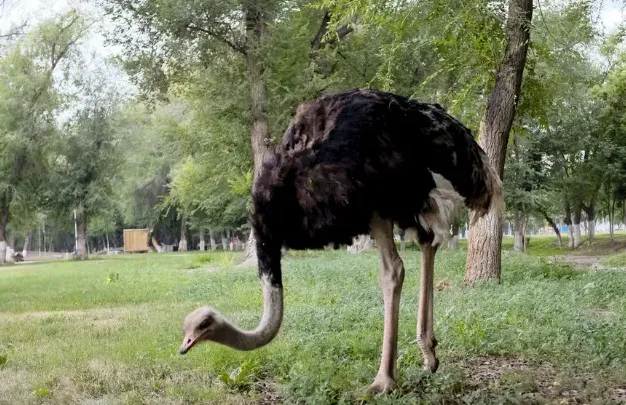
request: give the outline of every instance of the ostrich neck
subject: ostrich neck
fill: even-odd
[[[282,322],[283,310],[283,291],[281,286],[274,286],[268,281],[266,277],[262,277],[261,280],[263,292],[264,309],[262,318],[258,326],[253,330],[249,331],[243,330],[231,323],[227,321],[223,327],[222,333],[214,340],[218,342],[231,347],[235,349],[245,351],[257,349],[270,343],[279,331]]]

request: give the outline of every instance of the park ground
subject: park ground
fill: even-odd
[[[421,356],[415,341],[419,252],[410,248],[402,253],[407,271],[401,308],[399,343],[399,391],[371,398],[362,391],[376,374],[382,338],[382,300],[377,281],[378,260],[375,251],[356,255],[340,251],[288,253],[283,264],[287,314],[280,334],[268,347],[252,352],[240,352],[213,344],[201,345],[185,356],[178,355],[183,317],[199,305],[210,304],[244,327],[255,327],[261,313],[261,293],[255,270],[235,268],[236,255],[226,253],[155,254],[111,256],[89,260],[14,265],[0,268],[0,404],[92,404],[321,404],[366,403],[389,404],[540,404],[619,403],[626,400],[626,264],[626,235],[619,235],[617,247],[609,247],[607,237],[600,234],[599,241],[573,253],[553,246],[553,238],[532,237],[528,254],[510,252],[512,241],[506,239],[501,284],[489,283],[471,287],[462,285],[465,252],[441,251],[436,266],[436,330],[441,367],[434,376],[421,371]]]

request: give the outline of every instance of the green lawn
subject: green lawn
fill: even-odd
[[[564,265],[550,265],[536,254],[566,253],[550,246],[553,239],[532,238],[530,255],[505,252],[502,283],[463,287],[464,252],[441,251],[436,266],[436,282],[447,280],[436,293],[436,331],[441,368],[434,376],[421,371],[421,356],[415,341],[419,251],[403,251],[407,272],[401,309],[399,349],[400,391],[372,398],[361,393],[377,372],[382,334],[382,300],[377,281],[378,258],[374,252],[354,256],[343,251],[299,252],[286,256],[284,267],[286,310],[284,325],[277,339],[265,348],[251,352],[239,352],[213,344],[201,345],[184,357],[176,354],[182,338],[180,329],[184,316],[199,305],[210,304],[245,327],[255,327],[261,312],[261,293],[255,269],[233,269],[233,254],[152,254],[109,257],[82,262],[62,262],[0,267],[0,404],[238,404],[259,403],[314,404],[371,402],[380,404],[601,403],[614,403],[626,389],[626,273],[615,271],[580,271]]]

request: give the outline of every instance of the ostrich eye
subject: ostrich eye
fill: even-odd
[[[201,329],[204,329],[211,325],[212,321],[213,321],[212,318],[209,317],[202,320],[198,327]]]

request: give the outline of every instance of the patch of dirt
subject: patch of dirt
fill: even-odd
[[[576,266],[581,267],[590,267],[598,264],[602,258],[602,256],[595,256],[573,255],[565,255],[563,256],[554,256],[548,259],[553,262],[562,262]]]
[[[254,390],[260,394],[260,399],[257,403],[257,405],[268,405],[283,404],[277,391],[276,383],[268,380],[261,380],[254,384]]]
[[[468,381],[474,389],[483,390],[504,385],[514,387],[530,402],[544,397],[558,399],[560,404],[574,404],[589,403],[590,396],[598,399],[602,398],[610,403],[626,403],[626,386],[607,387],[607,381],[600,380],[603,377],[580,371],[567,372],[560,370],[551,363],[546,361],[531,361],[520,358],[486,356],[465,360],[461,360],[459,364],[464,371]]]
[[[554,263],[556,262],[569,264],[574,266],[580,269],[593,270],[603,270],[626,271],[626,267],[618,267],[606,266],[601,264],[601,260],[606,256],[602,255],[596,255],[592,256],[586,255],[566,255],[562,256],[555,256],[549,257],[549,262]]]
[[[122,327],[129,317],[135,314],[154,310],[154,306],[146,305],[137,305],[139,306],[123,307],[95,308],[84,310],[34,311],[30,312],[14,313],[0,312],[0,324],[5,323],[26,321],[30,320],[65,319],[84,324],[90,327],[102,330],[118,329]]]
[[[450,289],[451,287],[452,289],[452,284],[450,280],[448,279],[443,279],[436,283],[435,288],[438,291],[445,291]]]
[[[618,315],[616,314],[618,313],[604,309],[598,308],[590,308],[585,310],[584,309],[584,314],[593,316],[597,317],[601,317],[610,318]]]
[[[205,266],[207,267],[202,267],[190,269],[187,271],[190,273],[195,273],[202,272],[211,273],[216,272],[220,270],[220,267],[214,266]]]

